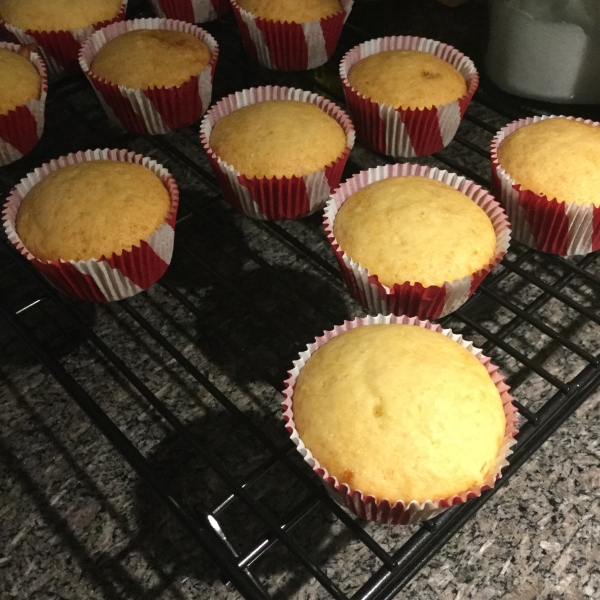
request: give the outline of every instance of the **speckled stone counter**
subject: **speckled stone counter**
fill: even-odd
[[[125,134],[111,126],[84,80],[66,80],[50,95],[46,133],[35,153],[0,173],[1,193],[42,161],[82,148],[120,145],[151,156],[168,166],[179,183],[182,195],[174,261],[164,281],[126,303],[100,306],[66,302],[78,314],[79,323],[40,293],[40,288],[9,258],[0,254],[0,299],[15,311],[28,307],[20,315],[64,368],[133,442],[165,484],[192,508],[212,507],[227,495],[222,479],[167,425],[81,329],[88,326],[178,418],[187,432],[221,459],[229,474],[242,480],[268,458],[263,447],[219,404],[217,389],[279,446],[287,442],[280,415],[280,387],[292,359],[315,334],[364,312],[327,268],[336,266],[317,215],[276,228],[244,218],[226,205],[212,183],[208,162],[198,143],[196,126],[156,140]],[[50,374],[0,320],[0,599],[178,600],[239,598],[238,592],[222,580],[216,567]],[[504,598],[511,600],[600,598],[600,393],[595,393],[396,597],[447,600]],[[313,506],[293,531],[295,539],[345,594],[352,595],[381,564],[323,505]],[[259,82],[308,85],[306,77],[258,71],[245,59],[238,39],[230,35],[233,20],[209,27],[222,47],[214,99]],[[251,566],[254,573],[276,599],[329,599],[322,586],[277,544]],[[503,339],[559,379],[569,383],[588,362],[529,325],[522,325]],[[597,356],[600,327],[557,299],[543,302],[535,316],[586,351]],[[491,355],[508,377],[518,401],[535,411],[556,392],[556,387],[495,346]],[[249,489],[255,498],[279,516],[286,513],[304,491],[277,462]],[[264,533],[240,502],[230,502],[218,518],[225,535],[242,556]],[[481,118],[493,130],[511,120],[474,101],[459,131],[461,139],[484,150],[493,133],[474,124]],[[482,180],[490,180],[489,163],[464,143],[454,143],[439,156],[419,160],[423,164],[449,168],[440,158],[469,169]],[[523,309],[539,298],[541,289],[498,267],[497,291]],[[495,333],[515,316],[498,304],[481,300],[470,309],[469,316]],[[386,551],[396,551],[418,527],[390,527],[358,521]],[[563,293],[598,314],[600,297],[592,283],[576,278],[563,286]],[[564,265],[532,255],[525,268],[552,285],[565,275]],[[386,161],[357,145],[345,175]],[[480,346],[487,342],[482,333],[455,318],[448,324]],[[180,353],[179,362],[143,329],[147,323]],[[415,2],[397,3],[417,16],[402,32],[424,31]],[[320,266],[292,245],[288,234],[324,260]],[[336,67],[315,74],[331,85]],[[432,20],[440,28],[449,12],[440,12]],[[595,259],[585,267],[598,277],[600,270]],[[516,249],[507,258],[518,262],[525,255]],[[184,370],[181,358],[193,367]],[[227,75],[236,70],[237,82]]]

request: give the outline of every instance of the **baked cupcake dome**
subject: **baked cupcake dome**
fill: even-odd
[[[74,298],[100,302],[121,300],[149,288],[164,274],[172,258],[175,224],[179,195],[177,186],[168,171],[155,161],[129,151],[103,149],[71,154],[45,164],[31,173],[14,188],[5,203],[3,211],[3,222],[8,238],[21,254],[59,289]],[[98,258],[45,260],[34,255],[21,238],[21,233],[27,237],[28,243],[47,256],[57,251],[60,256],[89,256],[104,253]],[[167,213],[154,231],[149,231],[163,213],[165,189],[168,197]],[[94,190],[103,202],[91,201],[84,205],[80,197],[89,198]],[[20,210],[24,200],[39,183],[40,186],[25,206],[25,212]],[[42,182],[52,176],[50,193]],[[34,197],[41,190],[46,199]],[[81,173],[69,167],[82,167]],[[147,197],[149,192],[154,194],[154,199]],[[149,172],[140,174],[139,168]],[[115,168],[104,167],[108,163]],[[132,207],[138,208],[133,215]],[[50,228],[48,221],[56,227]]]
[[[461,337],[428,322],[401,317],[379,315],[344,323],[315,340],[295,363],[285,387],[284,416],[286,427],[298,449],[317,474],[338,493],[346,506],[360,517],[384,523],[402,524],[430,518],[450,506],[476,496],[493,485],[506,461],[515,432],[515,410],[507,387],[488,358]]]
[[[340,74],[350,113],[356,125],[358,138],[370,148],[391,156],[406,157],[425,156],[441,150],[451,142],[470,101],[478,86],[479,76],[472,61],[453,47],[434,40],[410,36],[392,36],[367,41],[351,49],[343,58],[340,65]],[[442,68],[439,60],[448,64]],[[423,54],[433,55],[431,59]],[[363,91],[354,86],[355,82]]]
[[[49,2],[45,0],[0,0],[0,15],[5,22],[25,30],[39,31],[43,32],[82,29],[94,24],[114,19],[119,13],[122,4],[121,0],[53,0]]]
[[[219,53],[218,45],[212,36],[198,26],[180,21],[156,19],[139,19],[112,24],[90,36],[80,51],[79,60],[82,69],[105,107],[109,118],[129,131],[145,134],[163,134],[193,123],[203,115],[211,102],[213,77]]]
[[[65,70],[78,73],[77,55],[80,46],[93,31],[112,22],[124,19],[128,0],[54,0],[50,2],[45,0],[0,0],[0,25],[22,44],[35,43],[51,74],[60,74]]]
[[[389,177],[368,185],[346,199],[337,214],[333,228],[334,237],[351,259],[378,276],[379,280],[389,287],[406,282],[420,283],[424,286],[443,286],[445,282],[470,276],[492,263],[496,252],[496,235],[492,224],[485,212],[466,195],[445,183],[424,176]]]
[[[262,65],[268,68],[289,71],[312,69],[321,65],[331,58],[337,44],[344,23],[353,5],[353,0],[230,0],[235,15],[246,51]]]
[[[456,101],[467,93],[466,81],[459,71],[449,63],[430,53],[418,50],[388,50],[365,57],[352,66],[348,74],[348,81],[360,94],[373,101],[397,108],[410,109],[423,109],[446,104]]]
[[[276,21],[294,23],[299,23],[319,20],[333,15],[342,10],[342,6],[339,0],[236,0],[239,7],[261,18]]]
[[[28,59],[9,49],[0,47],[0,115],[5,115],[14,110],[19,106],[25,105],[34,99],[39,99],[42,92],[42,79],[37,70]]]
[[[25,247],[40,260],[53,262],[57,260],[72,261],[98,259],[127,251],[149,237],[166,219],[170,209],[169,194],[159,177],[141,165],[131,163],[106,160],[85,162],[65,167],[51,173],[34,186],[25,196],[17,214],[16,231]]]
[[[45,103],[47,94],[47,78],[45,64],[36,52],[31,52],[26,48],[19,45],[0,41],[0,166],[12,163],[28,153],[38,142],[43,132]]]
[[[208,155],[225,198],[233,207],[251,217],[261,219],[292,219],[306,216],[322,207],[331,192],[339,183],[344,166],[354,142],[354,129],[347,115],[334,103],[314,93],[292,88],[266,86],[241,91],[223,98],[208,111],[201,125],[201,142]],[[213,147],[213,132],[224,118],[234,116],[236,112],[243,117],[247,127],[244,134],[249,146],[241,144],[238,127],[225,127],[222,131],[221,145],[228,138],[227,149],[235,154],[227,160],[242,159],[250,169],[243,168],[249,173],[290,173],[286,176],[246,176],[237,169],[235,164],[229,164]],[[261,107],[257,113],[244,111],[240,109],[272,101],[291,102],[271,123]],[[262,147],[260,154],[251,155],[256,146],[253,131],[269,149],[268,156]],[[346,142],[338,156],[332,159],[338,146],[339,126]],[[266,132],[272,130],[275,124],[279,141],[272,145]],[[289,128],[294,129],[297,149],[290,148]],[[306,135],[306,115],[310,117],[310,126],[317,138]],[[335,135],[323,137],[323,127]],[[298,171],[299,157],[303,160],[304,167]],[[260,115],[264,128],[252,115]],[[299,103],[310,104],[308,108],[298,108]],[[296,122],[297,114],[302,114],[303,121]],[[303,123],[304,135],[300,130],[299,123]],[[276,102],[271,107],[285,106]],[[237,123],[236,118],[228,123]],[[328,164],[323,162],[333,160]]]
[[[508,248],[510,237],[510,225],[502,208],[488,192],[473,182],[459,175],[419,165],[404,163],[373,168],[359,173],[342,184],[327,203],[324,213],[324,228],[345,281],[351,294],[372,314],[394,314],[436,319],[453,312],[471,296],[483,280],[502,259]],[[337,239],[338,217],[354,194],[358,200],[354,209],[350,203],[346,223],[342,221],[341,242]],[[489,262],[485,259],[493,244],[488,220],[492,227],[496,242]],[[369,268],[353,259],[346,249],[348,243],[354,256],[369,263]],[[440,197],[440,190],[451,199],[446,208]],[[445,276],[458,278],[437,283]],[[371,210],[371,202],[376,206],[380,202],[379,210]],[[406,178],[408,182],[395,183],[400,178]],[[387,285],[380,277],[393,283]],[[415,201],[416,192],[420,199]],[[391,178],[392,182],[382,183]]]
[[[600,123],[571,117],[544,116],[517,120],[499,131],[491,144],[492,174],[492,189],[506,210],[513,225],[514,237],[520,242],[543,251],[564,256],[581,255],[600,249],[600,238],[597,234],[595,224],[600,221],[600,196],[597,192],[598,172],[598,152],[600,148]]]
[[[109,82],[133,88],[146,89],[153,87],[163,87],[168,88],[181,85],[204,69],[210,61],[211,53],[203,41],[186,32],[169,30],[137,29],[122,34],[108,41],[95,56],[91,65],[91,73]]]
[[[246,177],[270,178],[297,177],[322,169],[336,160],[343,154],[346,147],[346,135],[337,121],[313,104],[294,100],[271,100],[238,108],[218,121],[211,132],[209,143],[214,152],[225,162]]]
[[[498,150],[498,161],[507,173],[521,188],[560,202],[568,201],[577,204],[592,204],[596,207],[600,206],[600,127],[561,117],[534,122],[516,130],[501,141]]]

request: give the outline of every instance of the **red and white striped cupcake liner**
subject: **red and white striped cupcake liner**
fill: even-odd
[[[3,224],[9,240],[32,265],[45,275],[48,280],[66,294],[77,299],[101,302],[120,300],[134,295],[150,287],[164,274],[172,258],[176,217],[179,201],[178,187],[171,175],[162,165],[151,159],[127,150],[97,149],[64,156],[43,165],[23,179],[12,191],[5,203],[2,214]],[[94,160],[109,160],[139,164],[147,168],[159,177],[170,195],[171,207],[165,220],[147,239],[120,253],[98,259],[75,261],[56,260],[51,262],[38,259],[24,246],[16,231],[17,214],[22,201],[32,187],[52,172],[67,166]]]
[[[96,23],[85,28],[57,31],[42,31],[24,30],[14,26],[0,19],[0,27],[6,31],[12,39],[23,45],[34,44],[38,47],[39,53],[44,60],[51,75],[61,74],[65,71],[72,72],[79,72],[78,56],[81,46],[92,33],[112,23],[124,20],[127,6],[128,0],[122,0],[122,5],[117,15],[112,19]]]
[[[162,18],[166,18],[184,21],[190,23],[202,23],[211,21],[224,16],[231,11],[231,6],[228,0],[151,0],[153,6],[158,16]]]
[[[341,185],[327,203],[324,213],[324,226],[327,238],[334,252],[346,284],[352,296],[357,300],[372,314],[389,314],[414,316],[423,319],[438,319],[456,310],[470,297],[485,278],[501,261],[508,249],[511,236],[510,224],[504,211],[497,201],[483,188],[465,177],[439,169],[408,163],[375,167],[356,174]],[[488,266],[464,278],[446,282],[441,286],[424,286],[420,283],[398,282],[390,288],[379,281],[378,276],[351,259],[339,244],[334,235],[334,225],[336,216],[344,202],[353,194],[372,183],[389,177],[418,176],[427,177],[448,184],[467,196],[485,212],[493,225],[496,236],[496,250],[494,258]]]
[[[445,148],[452,140],[471,100],[479,84],[479,75],[472,61],[462,53],[453,47],[435,40],[411,36],[392,36],[367,41],[351,49],[342,59],[340,66],[340,74],[349,110],[355,124],[358,139],[371,149],[390,156],[411,158],[429,155]],[[447,62],[457,69],[465,79],[467,86],[467,93],[454,102],[422,109],[409,109],[397,108],[373,101],[357,91],[348,81],[348,72],[358,61],[371,55],[390,50],[417,50],[430,53]]]
[[[139,19],[115,23],[91,35],[81,49],[79,57],[81,68],[92,85],[109,118],[129,131],[141,134],[157,135],[166,133],[197,121],[206,111],[211,101],[214,73],[219,53],[218,45],[212,36],[202,29],[190,23],[165,19],[154,18],[152,19]],[[127,32],[142,29],[165,30],[184,32],[193,35],[205,43],[211,54],[211,59],[204,69],[181,85],[169,88],[155,87],[142,90],[112,83],[96,75],[91,69],[92,61],[101,48],[111,40]]]
[[[40,97],[30,100],[27,104],[17,107],[6,114],[0,114],[0,167],[9,164],[19,159],[32,150],[42,136],[44,126],[45,106],[48,88],[48,82],[45,64],[35,51],[29,54],[29,61],[36,69],[41,79]],[[0,41],[0,49],[6,49],[17,53],[21,49],[20,45]]]
[[[236,0],[230,0],[238,24],[246,52],[267,68],[286,71],[298,71],[311,69],[320,66],[329,60],[334,52],[344,24],[351,10],[354,0],[341,0],[341,10],[333,15],[319,20],[300,23],[275,21],[256,16],[240,7]]]
[[[452,506],[480,496],[482,492],[493,487],[503,468],[508,465],[507,457],[512,453],[511,448],[515,443],[517,412],[504,377],[499,372],[498,367],[492,364],[490,358],[483,355],[482,351],[449,329],[444,329],[425,320],[403,316],[387,316],[379,315],[347,321],[315,339],[293,364],[293,369],[289,371],[284,390],[283,413],[286,429],[297,449],[316,474],[320,477],[333,496],[348,509],[359,517],[368,520],[391,525],[406,525],[430,519]],[[506,422],[504,438],[496,459],[493,472],[483,484],[475,486],[447,498],[433,498],[421,503],[407,498],[403,500],[379,498],[365,494],[332,476],[304,444],[301,439],[294,421],[294,388],[300,372],[309,359],[319,348],[338,335],[352,329],[376,324],[401,324],[422,327],[439,333],[453,340],[474,355],[486,369],[497,389],[502,401]]]
[[[225,199],[237,210],[253,218],[266,220],[296,219],[310,214],[322,208],[331,193],[339,184],[344,167],[354,143],[354,127],[346,113],[334,103],[314,93],[293,88],[274,86],[265,86],[243,90],[230,95],[217,102],[208,112],[201,123],[200,136],[201,142],[208,155]],[[299,177],[267,178],[248,178],[217,156],[210,146],[210,138],[212,130],[218,120],[241,107],[276,99],[281,100],[295,100],[314,104],[338,122],[346,135],[346,147],[342,155],[332,163],[319,170]]]
[[[561,201],[521,188],[502,167],[498,159],[498,149],[502,141],[509,135],[521,127],[543,120],[558,117],[558,115],[530,117],[512,122],[497,133],[491,144],[492,178],[492,190],[505,209],[512,224],[513,238],[530,247],[546,252],[563,256],[584,255],[600,249],[600,208],[590,204],[577,204],[573,202]],[[571,117],[563,117],[568,119],[600,128],[600,122]]]

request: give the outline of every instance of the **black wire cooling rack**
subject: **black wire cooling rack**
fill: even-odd
[[[464,306],[442,322],[482,347],[509,378],[521,417],[520,433],[509,466],[494,489],[425,523],[390,534],[390,528],[363,524],[338,505],[297,455],[279,419],[279,391],[294,354],[325,329],[362,313],[346,292],[321,228],[320,214],[298,222],[280,223],[254,222],[234,213],[223,201],[198,140],[197,125],[160,138],[125,134],[110,125],[83,77],[69,77],[53,84],[49,95],[46,132],[39,146],[26,158],[0,170],[0,191],[3,197],[30,169],[68,152],[95,147],[129,148],[158,159],[173,172],[182,190],[174,261],[165,278],[149,291],[113,305],[95,307],[96,320],[90,318],[90,307],[62,297],[6,243],[0,244],[0,315],[16,340],[23,342],[158,496],[246,599],[272,598],[269,570],[258,566],[267,556],[277,568],[278,559],[320,582],[323,597],[382,600],[393,597],[514,474],[600,383],[599,355],[593,341],[600,330],[599,302],[600,272],[597,253],[571,260],[545,255],[513,242],[506,258]],[[195,456],[218,482],[193,501],[149,460],[147,449],[130,439],[102,406],[86,378],[67,368],[69,354],[55,350],[59,341],[86,341],[106,365],[106,377],[129,390],[127,401],[166,423],[186,456]],[[489,188],[489,143],[495,132],[507,122],[525,115],[524,108],[483,83],[449,149],[419,162],[456,171]],[[258,68],[246,57],[232,17],[206,26],[222,46],[213,99],[251,85],[282,84],[315,90],[343,104],[335,59],[326,67],[307,74],[276,73]],[[181,414],[179,405],[164,398],[132,362],[136,351],[176,369],[180,396],[190,395],[189,381],[219,418],[214,436],[197,434]],[[364,556],[360,584],[343,582],[338,564],[305,533],[313,527],[317,512],[344,531],[344,549]],[[389,160],[357,145],[350,158],[345,176]],[[369,37],[351,17],[343,33],[338,54]],[[112,324],[127,323],[120,345],[132,351],[114,350]]]

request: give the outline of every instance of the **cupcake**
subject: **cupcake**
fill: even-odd
[[[63,0],[0,0],[0,24],[15,40],[22,44],[34,43],[39,46],[39,51],[52,74],[59,74],[65,70],[78,72],[77,56],[81,45],[88,36],[96,30],[112,22],[124,20],[128,0]]]
[[[43,132],[45,103],[47,94],[47,79],[45,65],[39,56],[28,48],[14,44],[0,42],[0,167],[13,162],[29,152],[38,142]]]
[[[230,0],[235,15],[246,51],[262,65],[268,68],[287,71],[307,70],[320,66],[329,60],[334,52],[344,23],[349,14],[354,0],[279,0],[275,3],[271,0]]]
[[[153,6],[156,12],[159,17],[185,21],[189,23],[201,23],[211,21],[224,16],[231,11],[229,0],[151,0]]]
[[[356,46],[342,58],[340,72],[349,110],[356,124],[358,138],[366,145],[376,151],[395,157],[414,157],[428,155],[441,150],[451,142],[470,101],[478,86],[479,76],[471,60],[450,46],[434,40],[409,36],[396,36],[371,40]]]
[[[379,167],[360,172],[341,185],[326,205],[323,224],[350,293],[372,313],[406,315],[432,319],[440,318],[455,310],[468,299],[491,270],[502,260],[510,241],[510,226],[503,210],[491,195],[478,185],[462,176],[419,165],[399,164]]]
[[[313,93],[291,88],[267,86],[245,90],[228,96],[214,105],[204,118],[201,128],[201,141],[208,155],[226,200],[239,211],[257,219],[293,219],[308,215],[322,207],[332,191],[339,183],[344,166],[354,142],[354,132],[352,124],[345,113],[334,103]]]
[[[346,322],[316,339],[296,361],[285,384],[284,418],[288,432],[305,460],[351,511],[363,518],[389,524],[407,524],[431,518],[448,507],[479,495],[494,484],[506,463],[515,436],[515,408],[503,378],[482,351],[449,330],[414,318],[377,316]]]
[[[216,42],[208,33],[192,24],[164,19],[139,19],[114,24],[97,32],[88,39],[81,50],[79,60],[82,69],[94,88],[109,117],[129,131],[144,134],[163,134],[193,123],[202,116],[210,104],[213,78],[219,51]]]
[[[174,238],[174,229],[179,197],[177,186],[169,173],[155,161],[125,150],[95,150],[65,156],[44,165],[30,174],[13,189],[4,206],[3,221],[8,238],[19,251],[59,289],[75,298],[102,302],[120,300],[146,290],[163,275],[171,260]]]
[[[600,216],[600,123],[571,117],[542,116],[518,120],[503,128],[494,138],[491,148],[493,191],[507,211],[512,224],[515,239],[531,247],[546,252],[564,256],[581,255],[600,249],[599,225]]]

